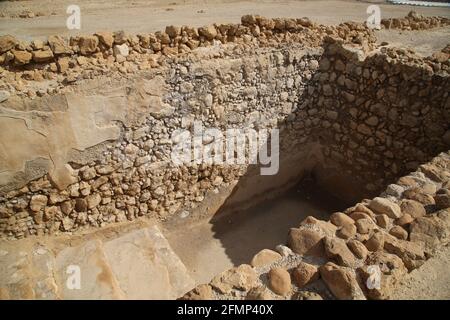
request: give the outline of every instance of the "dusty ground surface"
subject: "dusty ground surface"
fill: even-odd
[[[189,271],[189,275],[195,280],[197,284],[207,283],[216,275],[223,271],[243,263],[249,263],[254,255],[264,248],[274,248],[279,244],[285,244],[287,239],[287,230],[293,227],[297,227],[302,220],[311,215],[321,219],[327,219],[329,213],[346,207],[342,202],[316,189],[312,185],[307,188],[303,187],[296,187],[279,197],[272,200],[268,200],[250,209],[232,213],[226,216],[185,228],[181,228],[167,233],[163,231],[172,248],[182,261]]]
[[[161,0],[136,0],[130,1],[120,0],[114,1],[98,0],[94,1],[84,0],[47,0],[31,1],[0,1],[0,34],[8,33],[23,38],[45,37],[54,34],[62,34],[71,35],[79,33],[92,33],[103,30],[124,30],[131,33],[151,32],[163,29],[169,24],[199,26],[212,23],[238,23],[242,15],[249,14],[258,14],[269,17],[301,17],[306,16],[320,23],[327,24],[335,24],[347,21],[365,21],[368,16],[366,12],[368,5],[375,3],[380,5],[382,18],[387,18],[404,16],[412,9],[423,15],[437,15],[450,17],[450,9],[442,8],[431,8],[411,6],[400,6],[387,4],[383,1],[359,1],[349,0],[333,1],[327,0],[323,1],[275,0],[249,0],[245,1],[233,0],[175,0],[171,1]],[[70,30],[66,28],[67,6],[74,3],[79,4],[81,11],[81,30]],[[32,11],[36,16],[32,18],[20,18],[19,14],[25,11]]]
[[[396,290],[391,298],[401,300],[409,299],[420,300],[446,300],[450,299],[450,275],[449,271],[450,259],[450,246],[448,245],[437,252],[435,256],[429,260],[421,267],[413,271],[404,278],[401,285],[397,286]]]

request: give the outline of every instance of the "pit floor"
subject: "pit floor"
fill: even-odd
[[[331,213],[347,208],[346,204],[330,195],[311,183],[303,183],[274,199],[265,201],[250,209],[235,212],[226,216],[170,232],[165,235],[173,249],[180,258],[197,284],[207,283],[216,275],[232,267],[245,263],[249,263],[254,255],[261,250],[267,248],[274,248],[279,244],[286,244],[288,228],[297,227],[304,218],[311,215],[321,219],[326,219]]]

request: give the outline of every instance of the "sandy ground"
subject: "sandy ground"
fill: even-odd
[[[434,257],[430,259],[421,267],[413,271],[404,278],[401,285],[399,285],[391,298],[398,300],[412,299],[417,300],[450,300],[450,274],[449,270],[450,262],[450,244],[440,250]]]
[[[295,188],[278,198],[264,202],[248,210],[239,212],[208,222],[169,232],[163,231],[171,246],[190,272],[190,276],[199,284],[208,282],[216,275],[234,266],[244,263],[249,263],[254,255],[261,250],[267,248],[274,249],[276,245],[286,243],[288,230],[293,227],[297,227],[303,219],[310,215],[326,220],[329,213],[345,207],[341,202],[319,191],[311,191],[313,188]]]
[[[135,0],[131,1],[119,0],[115,1],[97,0],[41,0],[37,1],[27,0],[23,1],[0,1],[0,12],[4,17],[0,19],[0,34],[11,34],[26,39],[48,36],[54,34],[64,34],[69,35],[83,33],[87,34],[103,30],[124,30],[131,33],[150,32],[164,29],[166,25],[174,24],[199,26],[212,23],[238,23],[243,14],[258,14],[270,17],[300,17],[307,16],[318,22],[325,24],[335,24],[346,21],[365,21],[368,16],[366,12],[368,6],[372,3],[380,4],[382,18],[405,16],[412,9],[423,15],[438,15],[450,17],[450,9],[442,8],[431,8],[411,6],[399,6],[387,4],[382,1],[353,1],[349,0],[333,1],[328,0],[324,1],[317,0],[311,1],[289,0],[251,0],[247,1],[227,0]],[[66,11],[68,4],[79,4],[81,11],[81,30],[67,30],[66,25],[67,16]],[[44,15],[34,18],[12,18],[25,10],[29,10]]]

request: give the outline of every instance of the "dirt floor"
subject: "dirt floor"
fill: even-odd
[[[319,219],[327,219],[330,212],[341,210],[346,207],[344,203],[322,191],[314,184],[308,185],[299,186],[272,200],[268,200],[250,209],[240,211],[186,228],[177,229],[171,232],[163,231],[172,248],[182,261],[189,271],[191,276],[198,284],[207,283],[216,275],[228,269],[243,263],[249,263],[254,255],[263,249],[270,248],[274,249],[279,244],[285,244],[287,240],[287,233],[290,228],[298,227],[301,221],[311,215]]]
[[[396,287],[396,290],[390,299],[401,300],[409,299],[420,300],[446,300],[450,299],[450,275],[449,271],[450,259],[450,246],[448,245],[440,250],[434,257],[429,260],[421,267],[413,271],[402,280],[402,284]]]

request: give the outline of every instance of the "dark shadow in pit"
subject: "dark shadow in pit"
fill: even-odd
[[[273,199],[264,200],[260,203],[246,209],[239,209],[227,212],[219,211],[210,222],[214,233],[214,237],[220,240],[225,250],[227,255],[234,265],[249,263],[254,255],[261,250],[267,248],[274,249],[277,245],[286,243],[288,230],[293,227],[298,227],[301,221],[308,216],[313,216],[319,219],[326,219],[330,213],[341,210],[347,207],[347,203],[331,195],[317,186],[313,179],[308,178]]]

